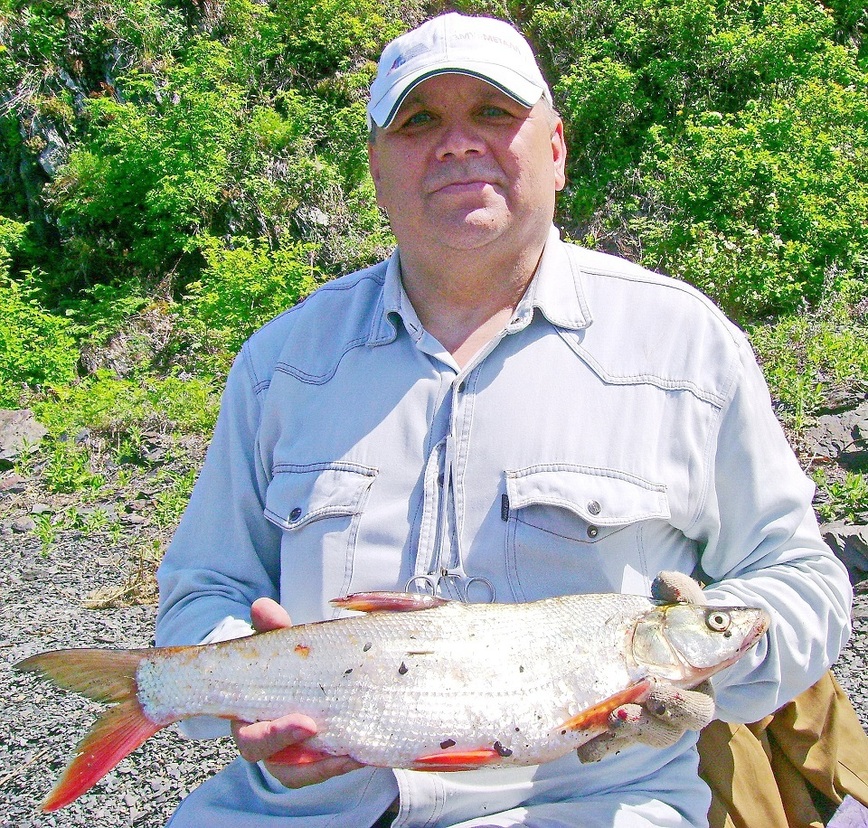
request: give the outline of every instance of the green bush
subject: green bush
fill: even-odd
[[[229,65],[225,48],[202,39],[189,45],[186,63],[171,66],[164,77],[133,71],[124,81],[127,100],[105,97],[89,100],[86,110],[90,128],[48,190],[49,203],[56,213],[59,227],[79,278],[107,282],[121,266],[133,274],[154,276],[177,267],[197,233],[210,226],[226,197],[226,182],[236,141],[241,90],[226,79]]]
[[[133,380],[117,378],[107,371],[101,370],[81,381],[52,389],[51,393],[31,400],[30,404],[38,418],[54,436],[75,435],[84,428],[89,428],[106,439],[108,445],[120,451],[130,435],[145,430],[171,430],[181,433],[209,434],[214,425],[219,404],[219,387],[206,378],[153,377]]]
[[[315,250],[309,246],[297,244],[284,249],[270,250],[266,242],[237,237],[230,248],[217,239],[210,239],[204,249],[206,265],[199,280],[189,286],[190,294],[180,308],[181,321],[200,336],[198,346],[206,365],[221,371],[249,336],[264,323],[294,304],[315,287],[316,271],[313,265]]]
[[[840,281],[864,279],[868,244],[868,169],[863,161],[868,151],[868,80],[852,45],[841,38],[834,15],[812,0],[770,0],[760,5],[742,0],[716,4],[704,0],[579,0],[568,5],[546,1],[535,6],[528,27],[548,65],[566,122],[568,142],[568,184],[558,216],[574,237],[588,236],[700,286],[741,322],[796,310],[803,299],[814,302]]]
[[[750,339],[758,355],[773,398],[779,403],[781,417],[797,431],[804,427],[829,398],[843,389],[854,388],[868,390],[868,318],[857,313],[840,296],[833,296],[822,303],[818,309],[805,309],[798,313],[781,317],[773,322],[751,326],[749,330]]]
[[[868,105],[866,90],[811,80],[786,99],[752,103],[735,115],[708,113],[688,119],[679,135],[661,126],[652,131],[653,142],[640,167],[653,223],[644,225],[643,254],[646,261],[677,274],[713,295],[730,313],[742,319],[795,310],[803,302],[816,303],[827,289],[838,289],[844,280],[863,279],[868,251],[868,223],[858,218],[868,215]]]
[[[71,382],[75,376],[77,350],[66,319],[49,314],[40,304],[32,275],[28,274],[20,281],[9,277],[9,263],[11,251],[19,244],[27,228],[23,225],[0,217],[0,407],[16,407],[24,388]]]

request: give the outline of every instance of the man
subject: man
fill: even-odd
[[[298,623],[333,617],[328,599],[355,591],[409,589],[423,576],[448,568],[462,573],[469,600],[524,601],[567,592],[616,591],[646,594],[658,570],[699,573],[712,585],[703,594],[686,579],[669,586],[689,600],[764,606],[773,616],[772,628],[757,648],[714,680],[718,715],[736,721],[755,721],[818,680],[847,639],[851,593],[845,571],[821,541],[811,506],[812,487],[801,472],[774,417],[759,370],[741,333],[693,289],[618,259],[561,243],[552,225],[555,195],[564,185],[565,147],[561,122],[528,44],[504,22],[451,14],[438,17],[386,46],[370,93],[370,170],[399,245],[389,261],[330,283],[255,334],[243,349],[230,375],[214,439],[191,503],[162,566],[159,645],[218,640],[247,632]],[[429,774],[360,766],[345,756],[297,767],[267,761],[279,750],[316,732],[316,723],[300,715],[231,727],[243,756],[188,797],[170,825],[358,827],[392,823],[396,826],[705,826],[710,794],[697,775],[696,730],[708,719],[706,693],[666,694],[645,709],[624,710],[628,722],[583,753],[532,768]],[[647,723],[662,726],[668,736],[648,739]]]

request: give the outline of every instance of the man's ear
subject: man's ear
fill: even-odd
[[[376,185],[379,181],[380,175],[378,154],[377,149],[373,141],[369,140],[367,143],[367,148],[370,174]]]
[[[564,188],[566,180],[565,171],[566,157],[567,151],[564,136],[562,119],[558,119],[551,136],[551,143],[553,158],[555,178],[555,190],[559,191]]]
[[[374,141],[369,140],[367,143],[367,148],[369,165],[369,169],[375,188],[378,204],[382,205],[380,201],[380,184],[381,176],[378,150]]]

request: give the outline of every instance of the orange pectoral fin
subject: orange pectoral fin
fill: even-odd
[[[396,612],[408,612],[429,609],[449,602],[445,599],[427,594],[417,593],[380,591],[357,593],[340,598],[330,600],[331,605],[344,609],[365,612],[387,611]]]
[[[636,684],[611,696],[574,716],[565,722],[557,729],[562,731],[571,730],[585,730],[595,728],[606,728],[609,715],[616,709],[625,704],[641,702],[650,690],[652,686],[652,682],[646,678]]]
[[[458,751],[446,751],[417,758],[412,764],[412,769],[422,771],[450,771],[473,770],[484,766],[502,758],[504,754],[490,748],[482,748]]]
[[[316,749],[301,743],[296,743],[288,746],[267,758],[267,761],[278,764],[291,765],[304,765],[311,764],[333,756],[330,754]]]

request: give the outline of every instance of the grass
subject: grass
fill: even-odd
[[[868,319],[858,304],[853,306],[834,296],[815,309],[805,309],[799,313],[754,326],[748,332],[761,364],[773,398],[780,403],[780,413],[785,425],[797,434],[804,430],[832,396],[844,389],[857,392],[868,391]]]

